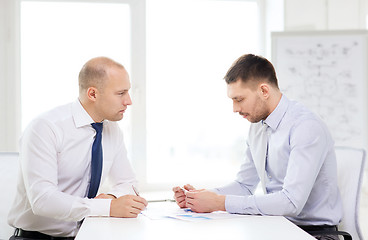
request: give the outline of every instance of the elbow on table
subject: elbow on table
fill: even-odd
[[[292,194],[289,193],[286,189],[282,189],[281,191],[276,192],[267,194],[265,199],[264,199],[263,203],[267,205],[267,208],[263,208],[265,215],[275,215],[293,217],[298,216],[301,212],[303,208],[301,206],[303,205],[298,202],[298,199],[294,198]]]
[[[299,208],[294,206],[289,208],[288,208],[283,215],[289,217],[296,217],[301,213],[302,209],[303,208]]]
[[[296,217],[302,212],[303,208],[302,204],[298,204],[296,201],[292,201],[290,198],[285,195],[286,197],[285,207],[284,209],[285,211],[283,215],[285,216],[292,217]]]

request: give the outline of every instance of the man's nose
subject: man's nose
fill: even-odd
[[[233,112],[235,113],[240,112],[240,107],[235,103],[233,103]]]
[[[123,104],[126,105],[132,105],[132,101],[129,93],[127,93],[127,98],[125,99]]]

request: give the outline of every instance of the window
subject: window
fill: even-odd
[[[258,53],[260,48],[258,44],[259,29],[258,22],[258,4],[254,1],[200,1],[178,0],[150,0],[147,5],[147,144],[147,182],[151,185],[197,183],[201,184],[218,183],[225,183],[234,179],[244,153],[249,123],[232,112],[232,103],[226,94],[226,84],[223,78],[231,64],[241,55],[247,53]]]
[[[78,93],[78,74],[84,63],[91,58],[98,56],[107,56],[121,63],[130,71],[130,9],[128,4],[114,3],[101,3],[55,2],[21,1],[21,84],[22,126],[23,130],[33,118],[39,114],[57,106],[76,100]]]

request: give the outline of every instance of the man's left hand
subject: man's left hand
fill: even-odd
[[[225,195],[220,195],[216,193],[206,190],[196,190],[192,191],[188,191],[186,194],[186,199],[187,207],[188,207],[192,210],[199,213],[206,213],[216,211],[226,211],[225,206]]]

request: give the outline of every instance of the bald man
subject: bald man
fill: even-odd
[[[136,182],[135,176],[128,160],[122,133],[118,126],[117,121],[121,120],[127,107],[132,104],[129,92],[131,86],[128,74],[122,65],[108,58],[99,57],[89,60],[82,68],[79,75],[79,97],[75,102],[58,107],[41,115],[32,121],[23,133],[20,143],[20,169],[16,197],[8,218],[8,223],[16,229],[15,234],[10,239],[74,239],[78,231],[81,222],[86,216],[135,217],[148,205],[146,200],[134,194],[132,187]],[[97,186],[95,182],[96,174],[92,173],[92,148],[99,136],[102,147],[102,166],[97,177]],[[99,187],[108,177],[111,188],[111,192],[96,194]],[[95,126],[100,126],[99,131]],[[92,185],[96,185],[94,190]]]

